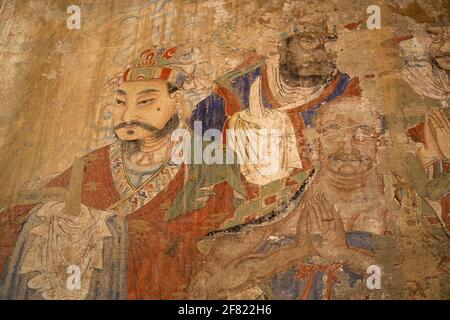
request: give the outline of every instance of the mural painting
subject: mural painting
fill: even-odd
[[[7,300],[112,299],[197,299],[322,300],[345,299],[450,299],[450,4],[445,1],[383,1],[377,4],[360,1],[219,1],[121,1],[110,0],[107,10],[92,0],[70,7],[59,3],[33,6],[5,1],[0,10],[0,61],[5,67],[0,73],[4,114],[0,118],[2,158],[0,209],[0,297]]]

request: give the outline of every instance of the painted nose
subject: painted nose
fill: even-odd
[[[341,143],[341,149],[342,153],[351,154],[354,150],[353,142],[353,138],[351,134],[348,133],[343,136],[343,140]]]
[[[135,110],[134,106],[130,105],[128,105],[122,115],[121,120],[125,122],[129,122],[136,119],[135,114]]]

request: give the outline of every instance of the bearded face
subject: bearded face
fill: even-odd
[[[152,80],[123,82],[116,91],[115,102],[113,109],[112,108],[115,135],[122,141],[137,141],[149,138],[161,138],[169,134],[179,126],[178,110],[180,101],[180,94],[163,80],[154,79]]]
[[[280,50],[280,74],[284,81],[289,85],[295,87],[314,87],[329,82],[332,78],[336,70],[335,58],[335,54],[326,49],[325,44],[336,39],[334,35],[317,32],[304,32],[290,36],[285,40],[285,44]]]
[[[361,175],[369,171],[375,167],[377,162],[377,157],[378,145],[380,134],[380,117],[376,114],[362,107],[358,101],[349,100],[348,104],[339,104],[327,107],[320,114],[317,127],[319,134],[319,156],[322,167],[336,175],[346,177],[352,177]]]

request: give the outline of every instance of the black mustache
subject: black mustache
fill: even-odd
[[[137,126],[145,130],[149,131],[155,135],[155,137],[160,138],[165,136],[170,133],[171,133],[179,126],[180,120],[179,116],[176,113],[166,124],[163,128],[159,129],[147,123],[141,121],[135,120],[130,121],[126,122],[122,122],[115,126],[113,127],[114,131],[119,130],[117,129],[125,128],[128,126]]]
[[[147,123],[135,120],[134,121],[124,122],[119,123],[119,124],[114,127],[114,130],[116,130],[130,126],[136,126],[153,133],[159,131],[157,128]]]

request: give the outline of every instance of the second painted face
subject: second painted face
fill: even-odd
[[[180,95],[179,91],[171,93],[167,81],[156,79],[148,80],[124,82],[116,89],[114,103],[112,110],[115,133],[120,140],[129,141],[140,140],[156,136],[173,118],[179,110],[180,100]]]
[[[337,104],[328,106],[320,112],[317,123],[317,129],[320,138],[319,156],[322,166],[327,170],[342,176],[357,176],[365,173],[372,169],[376,165],[379,139],[381,128],[381,120],[379,115],[362,105],[361,101],[357,100],[347,100]]]
[[[317,32],[305,32],[289,36],[285,41],[285,45],[281,49],[280,71],[283,78],[286,83],[293,86],[310,87],[325,83],[331,79],[336,69],[334,53],[326,48],[326,43],[334,40],[331,35]]]

